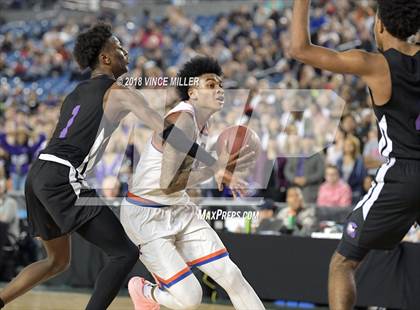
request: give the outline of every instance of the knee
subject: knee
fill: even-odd
[[[332,257],[330,263],[330,267],[329,265],[330,272],[332,272],[344,270],[354,270],[358,267],[359,263],[359,262],[349,259],[342,255],[336,252]]]
[[[188,288],[188,292],[185,294],[180,298],[179,299],[183,306],[183,309],[188,310],[192,310],[196,309],[200,306],[202,299],[202,289],[200,285],[196,285],[198,286],[190,287]]]
[[[241,270],[232,261],[228,261],[224,266],[222,274],[223,278],[228,282],[227,284],[231,286],[235,285],[235,283],[237,283],[243,279],[243,276]]]
[[[179,309],[186,310],[192,310],[196,309],[200,306],[202,299],[202,289],[200,284],[196,278],[190,275],[187,279],[176,284],[172,287],[168,289],[170,293],[176,301]]]

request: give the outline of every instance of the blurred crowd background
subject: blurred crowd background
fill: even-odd
[[[212,144],[217,138],[217,134],[227,126],[245,122],[258,133],[263,147],[254,172],[248,181],[254,185],[250,195],[265,198],[259,207],[259,221],[252,223],[251,233],[284,233],[310,236],[314,232],[340,232],[345,213],[368,191],[376,171],[383,161],[378,151],[378,138],[376,120],[370,108],[370,98],[365,84],[356,77],[324,72],[294,61],[287,52],[290,41],[288,30],[291,17],[290,1],[255,1],[248,3],[237,2],[236,8],[214,14],[189,14],[184,6],[167,5],[160,15],[146,9],[128,12],[108,9],[73,17],[60,13],[51,18],[10,21],[0,20],[0,221],[8,225],[9,244],[17,240],[33,252],[26,236],[21,194],[30,164],[46,144],[57,121],[62,100],[80,81],[89,77],[89,72],[81,72],[72,57],[75,35],[100,19],[111,23],[115,33],[129,50],[130,60],[130,77],[175,76],[179,67],[187,60],[198,54],[211,55],[219,60],[224,72],[224,85],[227,95],[227,108],[212,119]],[[371,1],[319,0],[313,2],[314,8],[311,13],[311,35],[313,43],[339,50],[362,48],[369,51],[374,51],[372,28],[375,12]],[[103,159],[89,177],[89,181],[104,197],[111,198],[123,195],[150,132],[131,117],[127,117],[112,138]],[[40,1],[10,0],[1,2],[1,9],[41,10],[56,5],[56,1]],[[147,96],[151,105],[169,107],[177,102],[175,90],[167,87],[164,103],[161,96]],[[205,189],[201,192],[204,197],[229,197],[231,193]],[[240,232],[246,230],[247,222],[232,229]],[[414,230],[407,238],[413,241],[417,241],[417,234]],[[183,4],[187,1],[157,1]],[[22,260],[32,258],[25,254]]]

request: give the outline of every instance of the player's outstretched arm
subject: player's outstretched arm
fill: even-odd
[[[149,105],[145,98],[139,91],[122,86],[114,83],[111,87],[107,96],[105,110],[107,117],[116,121],[120,119],[130,112],[132,112],[149,128],[158,132],[162,132],[164,123],[162,117],[153,109]]]
[[[149,105],[146,99],[139,91],[130,89],[120,85],[114,84],[107,94],[104,107],[105,113],[109,119],[116,122],[122,119],[127,113],[132,112],[147,126],[157,132],[161,133],[160,136],[162,137],[177,150],[185,154],[188,154],[208,166],[212,166],[217,162],[212,156],[196,143],[187,137],[183,131],[176,127],[170,128],[168,129],[169,124],[163,120],[161,116],[153,109]],[[165,134],[166,132],[170,132],[170,134]]]
[[[293,13],[291,25],[291,38],[290,53],[292,57],[299,61],[317,68],[330,71],[337,73],[346,73],[353,74],[364,77],[374,74],[374,63],[380,61],[377,54],[370,53],[360,50],[352,50],[341,52],[319,46],[313,45],[310,40],[309,29],[309,20],[310,0],[294,0]]]

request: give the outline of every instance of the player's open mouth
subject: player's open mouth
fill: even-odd
[[[221,104],[224,104],[224,96],[219,96],[221,97],[217,97],[217,101]]]

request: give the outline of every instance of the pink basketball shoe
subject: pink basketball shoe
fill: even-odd
[[[149,283],[144,278],[138,277],[134,277],[129,280],[128,286],[128,290],[132,301],[134,305],[134,309],[137,310],[158,310],[160,309],[160,305],[156,302],[153,300],[146,298],[143,293],[143,288],[146,283]]]

